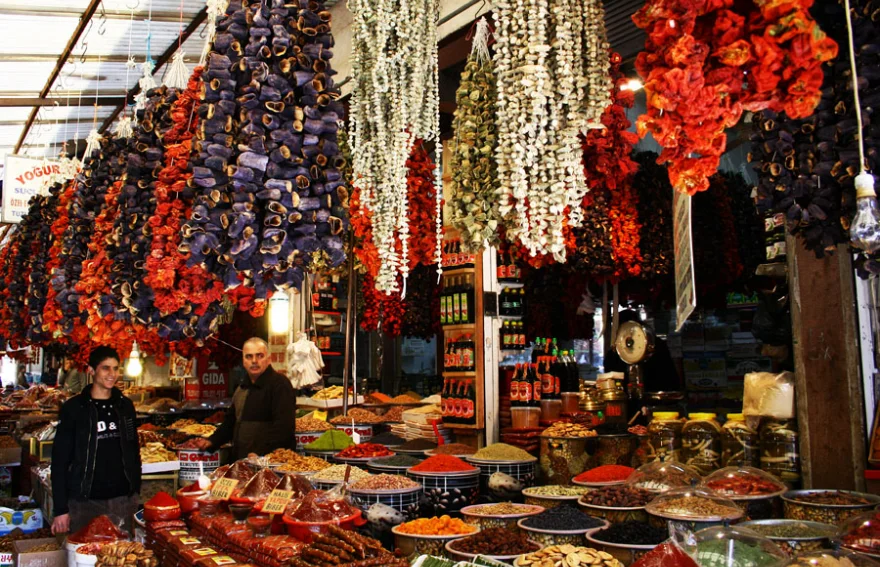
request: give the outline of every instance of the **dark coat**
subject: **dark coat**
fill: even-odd
[[[91,402],[91,386],[63,404],[60,411],[60,420],[57,427],[52,450],[51,473],[55,517],[68,513],[68,503],[70,499],[85,500],[91,495],[95,468],[102,465],[96,462],[97,438],[94,434],[98,420],[97,410]],[[117,413],[122,447],[123,468],[133,493],[139,493],[141,482],[141,463],[134,403],[114,387],[110,401]]]

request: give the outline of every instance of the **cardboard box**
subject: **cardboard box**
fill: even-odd
[[[7,465],[5,466],[14,465],[20,465],[21,461],[22,451],[22,447],[16,447],[12,448],[0,448],[0,466]]]
[[[690,353],[683,359],[683,365],[687,387],[690,389],[723,388],[727,386],[727,376],[724,353],[705,353],[702,355],[697,355]]]
[[[45,538],[29,540],[22,540],[13,542],[14,553],[13,554],[16,567],[66,567],[67,563],[66,553],[63,548],[63,537],[56,538]],[[57,551],[31,553],[27,550],[49,543],[57,543],[61,549]]]
[[[12,508],[0,507],[0,535],[4,535],[16,529],[20,529],[25,533],[32,533],[43,527],[43,516],[42,511],[36,502],[27,502],[29,507],[21,510],[13,510]]]

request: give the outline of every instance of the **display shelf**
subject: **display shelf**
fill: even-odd
[[[322,356],[332,356],[330,357],[342,356],[342,353],[335,351],[326,351],[322,350],[320,351]]]
[[[465,378],[474,378],[478,375],[476,371],[451,371],[447,372],[443,372],[444,377],[460,379]]]
[[[469,424],[451,423],[443,422],[444,427],[451,429],[458,429],[479,430],[483,429],[482,423],[474,424]]]
[[[475,270],[475,265],[467,265],[463,266],[456,266],[451,268],[443,267],[443,275],[457,275],[463,273],[467,273]]]
[[[524,319],[524,315],[499,315],[498,318],[502,320],[513,320],[518,321]]]
[[[448,331],[453,332],[458,331],[462,331],[475,329],[478,323],[467,323],[463,324],[443,325],[442,328],[444,332]],[[478,306],[479,304],[482,302],[478,302]]]
[[[325,409],[341,408],[343,405],[343,399],[339,398],[330,400],[314,400],[309,397],[297,397],[296,402],[297,406]],[[364,404],[364,396],[358,396],[355,400],[349,395],[349,406]]]
[[[523,288],[525,284],[522,282],[498,281],[500,287],[511,288],[516,289]]]

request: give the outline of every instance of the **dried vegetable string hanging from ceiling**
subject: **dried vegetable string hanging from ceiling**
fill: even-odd
[[[49,278],[49,284],[46,294],[46,299],[43,309],[43,330],[49,334],[52,340],[58,343],[67,343],[69,335],[65,335],[60,330],[60,323],[62,319],[62,313],[57,297],[58,291],[63,288],[64,276],[61,269],[62,261],[62,248],[65,234],[69,225],[69,219],[70,207],[77,182],[73,179],[64,184],[59,199],[57,210],[57,218],[52,224],[51,230],[53,242],[49,250],[49,256],[46,267]]]
[[[808,13],[810,0],[769,3],[742,3],[735,6],[732,0],[709,4],[693,5],[677,0],[651,0],[632,17],[634,22],[648,33],[645,50],[638,55],[635,66],[645,82],[648,112],[639,118],[638,131],[641,137],[650,132],[663,148],[659,159],[669,167],[669,177],[676,190],[691,194],[708,189],[710,176],[715,173],[727,143],[724,129],[737,123],[743,110],[785,110],[791,117],[798,118],[810,115],[819,101],[822,78],[821,64],[837,55],[837,44],[825,36]]]
[[[590,5],[562,0],[530,0],[522,4],[503,1],[495,6],[496,36],[495,66],[498,93],[497,110],[498,140],[496,155],[500,191],[499,204],[508,239],[522,243],[531,255],[551,254],[556,261],[565,261],[567,240],[564,228],[579,226],[582,219],[580,204],[588,189],[583,170],[578,134],[586,130],[591,119],[597,120],[607,105],[610,86],[607,81],[608,47],[601,24],[603,17],[585,17],[601,15],[601,5],[594,0]]]
[[[434,142],[437,155],[442,155],[439,137],[439,107],[436,24],[439,13],[437,0],[357,0],[348,5],[354,17],[352,44],[352,91],[350,138],[353,156],[354,184],[360,191],[360,205],[371,212],[373,236],[379,262],[375,277],[376,289],[387,293],[401,291],[409,271],[410,228],[408,222],[407,162],[417,139]],[[435,175],[436,199],[442,198],[439,175]],[[435,216],[437,235],[442,228]],[[435,256],[439,259],[439,236]]]
[[[50,249],[53,243],[53,235],[52,228],[59,215],[59,206],[60,198],[64,188],[61,183],[54,183],[49,190],[49,194],[40,210],[38,222],[39,226],[38,246],[30,260],[32,264],[30,279],[27,291],[27,306],[30,321],[26,331],[26,338],[29,344],[46,345],[50,343],[51,337],[44,328],[43,317],[49,286],[49,279],[50,275],[48,265],[50,258]]]
[[[672,210],[672,188],[665,168],[656,163],[657,154],[650,152],[641,152],[633,155],[633,159],[639,164],[639,170],[633,175],[632,185],[638,196],[637,206],[639,218],[641,222],[640,236],[641,266],[641,278],[657,282],[672,273],[674,256],[673,249]]]
[[[494,156],[496,144],[495,101],[497,97],[493,64],[488,50],[489,30],[485,18],[479,18],[471,52],[461,76],[460,85],[456,93],[456,107],[453,123],[454,134],[450,156],[449,168],[452,173],[452,196],[449,203],[452,214],[451,223],[461,234],[461,244],[464,252],[479,252],[485,244],[496,247],[499,243],[498,231],[500,220],[496,195],[498,189],[497,170]]]
[[[2,271],[5,290],[2,315],[5,322],[0,331],[10,346],[15,350],[26,345],[26,331],[30,324],[30,319],[26,304],[28,283],[31,271],[31,265],[29,261],[37,250],[35,249],[38,244],[37,233],[39,229],[40,210],[45,204],[45,198],[38,194],[30,199],[28,212],[22,217],[9,245],[11,250]]]

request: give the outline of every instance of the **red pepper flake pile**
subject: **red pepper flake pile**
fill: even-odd
[[[477,469],[459,458],[454,456],[446,455],[434,455],[408,470],[416,472],[458,472],[473,471]]]
[[[739,474],[706,482],[706,486],[722,494],[731,496],[751,496],[775,493],[784,488],[783,486],[757,475],[747,474]]]
[[[626,480],[635,469],[631,467],[620,465],[603,465],[580,474],[573,479],[580,482],[614,482]]]
[[[716,2],[695,3],[684,0],[650,0],[632,17],[635,24],[647,32],[646,49],[637,56],[636,67],[643,80],[647,99],[647,112],[638,119],[637,129],[641,138],[650,133],[663,148],[658,163],[668,163],[669,177],[675,189],[692,195],[709,188],[709,177],[716,172],[726,145],[725,128],[736,125],[744,110],[757,111],[767,109],[786,112],[792,118],[808,117],[819,103],[823,76],[821,65],[837,56],[837,44],[820,30],[808,12],[813,0],[781,0],[777,2],[720,0]]]
[[[391,456],[395,454],[386,447],[382,445],[370,443],[363,443],[358,445],[354,445],[343,450],[334,456],[338,458],[369,458]]]

